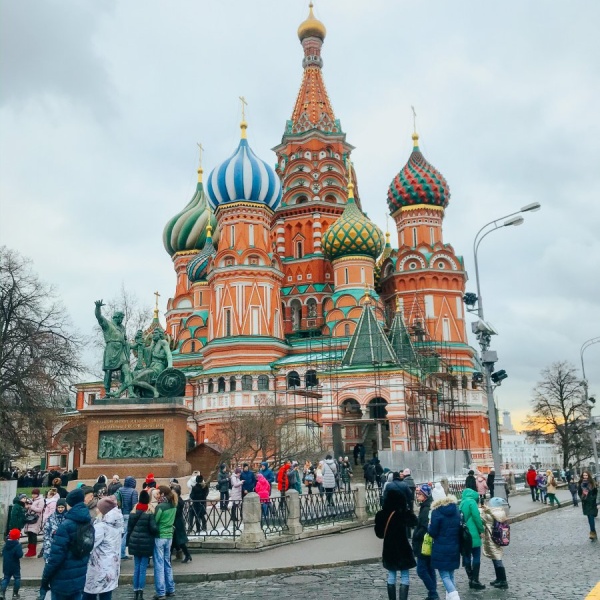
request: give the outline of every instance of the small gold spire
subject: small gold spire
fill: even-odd
[[[412,137],[413,143],[413,147],[416,148],[418,147],[418,143],[419,137],[417,132],[416,123],[416,112],[414,106],[411,106],[411,107],[413,114],[413,132]]]
[[[397,313],[401,313],[401,298],[398,296],[396,299],[396,311]]]
[[[390,243],[390,232],[388,231],[387,230],[385,234],[386,240],[386,245],[389,245]]]
[[[346,162],[348,181],[347,189],[348,191],[348,199],[354,198],[354,189],[355,187],[352,178],[352,163],[349,157],[347,157]]]
[[[155,299],[154,318],[154,320],[158,320],[159,311],[158,304],[158,299],[160,296],[159,292],[157,290],[155,293],[154,291]]]
[[[203,147],[201,143],[197,143],[197,145],[199,149],[199,166],[197,170],[198,176],[198,183],[202,183],[202,174],[203,176],[202,161]]]
[[[212,227],[210,223],[210,222],[207,224],[206,231],[207,238],[212,237],[213,228]]]
[[[241,101],[242,113],[242,120],[240,124],[241,132],[241,139],[247,139],[247,135],[246,131],[248,126],[246,121],[245,118],[245,108],[248,104],[244,96],[240,96],[239,99]]]

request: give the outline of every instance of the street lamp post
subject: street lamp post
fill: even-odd
[[[584,359],[584,353],[587,348],[592,345],[600,342],[600,337],[596,337],[588,340],[583,343],[580,350],[580,356],[583,379],[582,383],[584,390],[584,397],[589,416],[589,423],[591,426],[591,439],[595,465],[596,479],[598,479],[599,468],[597,447],[596,440],[596,428],[591,413],[591,406],[589,402],[588,388],[588,384],[585,372]]]
[[[477,233],[474,239],[473,246],[477,292],[477,312],[479,320],[473,327],[473,331],[476,335],[481,349],[481,361],[484,368],[485,391],[486,391],[490,437],[490,444],[493,458],[495,473],[495,495],[506,499],[505,481],[502,475],[502,463],[499,440],[499,434],[495,402],[493,393],[494,389],[492,375],[494,371],[494,366],[498,359],[496,352],[489,349],[492,335],[497,333],[490,325],[485,322],[479,274],[479,268],[477,255],[480,243],[489,234],[504,227],[521,225],[524,220],[520,213],[536,211],[542,206],[538,203],[532,203],[521,208],[520,210],[486,223]]]

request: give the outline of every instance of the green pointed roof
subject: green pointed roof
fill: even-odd
[[[397,364],[395,352],[377,320],[372,307],[368,302],[363,305],[363,311],[353,336],[342,360],[342,366],[362,366],[385,363],[390,364]]]
[[[399,363],[403,366],[409,364],[416,365],[418,361],[410,336],[403,319],[402,313],[398,310],[395,314],[389,333],[389,339],[397,357]]]

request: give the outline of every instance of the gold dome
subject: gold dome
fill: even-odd
[[[313,3],[310,1],[309,8],[309,16],[305,21],[301,23],[298,29],[298,36],[301,41],[308,37],[317,37],[323,41],[326,35],[326,28],[322,22],[315,18],[313,11]]]

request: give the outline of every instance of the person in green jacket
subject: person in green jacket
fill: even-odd
[[[171,563],[171,548],[173,533],[173,527],[176,515],[177,500],[169,487],[162,485],[158,487],[158,503],[155,513],[155,520],[158,530],[158,536],[155,540],[153,557],[154,561],[154,576],[156,596],[156,600],[165,600],[166,596],[173,596],[175,592],[175,585]]]
[[[14,498],[10,513],[8,529],[17,529],[22,530],[25,525],[25,518],[26,514],[25,503],[27,499],[27,494],[20,494]]]
[[[474,490],[467,488],[463,491],[461,502],[459,507],[472,539],[472,549],[471,553],[467,555],[463,555],[463,565],[468,576],[469,580],[469,588],[476,590],[483,590],[486,586],[480,583],[479,577],[481,562],[481,536],[484,532],[484,525],[480,514],[478,505],[479,499],[479,494]]]

